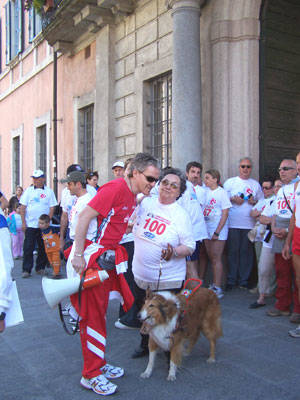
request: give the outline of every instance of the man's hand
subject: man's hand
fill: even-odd
[[[275,228],[273,229],[272,230],[273,233],[278,239],[282,239],[286,238],[287,234],[288,234],[286,230],[287,229],[281,228]]]
[[[166,260],[164,261],[169,261],[171,258],[173,254],[173,248],[169,243],[167,246],[167,249],[163,249],[161,255],[161,259]]]
[[[253,196],[251,196],[248,200],[248,204],[252,205],[252,206],[256,204],[257,203]]]
[[[286,242],[282,250],[282,256],[285,260],[289,260],[291,257],[290,251],[290,247]]]
[[[231,200],[231,202],[235,203],[233,204],[241,205],[245,202],[244,201],[240,196],[234,195],[236,196],[232,196],[230,200]]]
[[[83,256],[75,256],[75,254],[71,262],[73,267],[78,274],[80,275],[84,270],[86,266],[86,264],[85,260]]]

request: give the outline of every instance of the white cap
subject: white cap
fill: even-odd
[[[113,170],[115,168],[118,167],[124,168],[124,162],[120,161],[118,161],[114,163],[112,167]]]
[[[43,171],[38,169],[39,170],[34,170],[32,176],[30,177],[34,178],[37,178],[44,177],[44,173]]]

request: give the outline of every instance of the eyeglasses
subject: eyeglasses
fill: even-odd
[[[151,176],[145,175],[142,171],[141,174],[143,174],[148,182],[150,183],[157,182],[158,180],[158,178],[155,178]]]
[[[263,190],[268,190],[272,189],[272,186],[269,187],[263,186],[262,187]]]
[[[249,169],[253,167],[249,165],[240,165],[241,168],[245,169],[245,168]]]
[[[295,170],[295,168],[293,167],[279,167],[278,170],[279,172],[282,171]]]
[[[169,182],[168,179],[165,179],[161,181],[161,184],[166,187],[170,185],[171,188],[175,190],[179,188],[179,185],[177,183],[173,182]]]

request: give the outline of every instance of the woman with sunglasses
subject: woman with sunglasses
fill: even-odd
[[[209,239],[205,239],[205,245],[209,259],[211,263],[213,272],[213,283],[210,287],[216,294],[218,298],[222,298],[223,296],[221,285],[223,270],[222,256],[227,238],[228,234],[228,225],[227,221],[229,210],[232,206],[227,194],[225,190],[220,185],[220,172],[214,169],[206,170],[204,177],[204,182],[207,188],[206,193],[206,199],[203,212],[207,228]]]
[[[88,171],[86,181],[86,183],[94,188],[96,189],[94,190],[98,190],[99,187],[98,182],[99,176],[97,171]]]
[[[186,261],[185,257],[192,254],[195,248],[195,243],[192,232],[192,227],[190,218],[187,213],[176,201],[186,189],[186,179],[183,173],[177,169],[170,168],[163,171],[158,188],[158,196],[145,197],[142,201],[137,211],[137,217],[133,229],[135,244],[135,249],[133,261],[133,270],[136,286],[136,294],[135,296],[138,308],[142,307],[145,297],[146,289],[149,288],[155,291],[160,290],[171,290],[175,292],[180,291],[186,276]],[[148,353],[148,335],[143,335],[140,346],[131,357],[135,358],[142,357]]]

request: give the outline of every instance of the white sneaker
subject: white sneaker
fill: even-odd
[[[62,309],[62,314],[65,316],[69,316],[69,312],[71,307],[71,303],[67,303]]]
[[[219,287],[214,286],[216,285],[210,285],[212,286],[208,288],[213,291],[216,295],[218,298],[219,299],[223,298],[224,294],[221,288]]]
[[[88,379],[82,377],[80,381],[80,384],[87,389],[91,389],[92,390],[96,393],[100,395],[110,395],[114,393],[117,389],[117,385],[116,385],[112,383],[103,375],[99,375],[99,376]]]
[[[100,369],[105,377],[109,379],[115,379],[123,376],[124,374],[124,369],[120,367],[113,366],[107,363],[106,365],[101,368]]]
[[[116,328],[121,329],[130,329],[128,330],[135,329],[141,329],[138,327],[134,327],[128,326],[124,324],[118,319],[119,320],[115,321],[115,324],[114,324]]]

